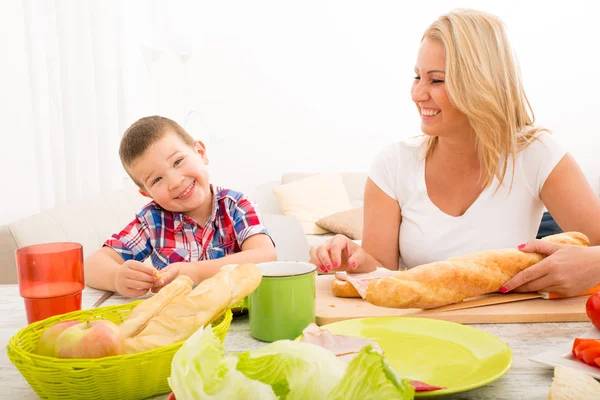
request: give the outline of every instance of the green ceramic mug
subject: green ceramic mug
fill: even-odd
[[[256,290],[249,295],[249,316],[250,332],[253,337],[261,341],[270,342],[283,339],[294,339],[300,335],[305,327],[311,323],[315,322],[315,300],[316,290],[315,286],[316,266],[305,262],[282,261],[257,264],[262,274],[262,281]]]

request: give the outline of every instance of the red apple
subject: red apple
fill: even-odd
[[[68,320],[70,321],[62,321],[46,329],[42,334],[36,346],[35,353],[40,355],[54,357],[56,356],[55,351],[55,345],[58,337],[68,328],[74,325],[82,323],[79,321]]]
[[[95,320],[72,326],[65,330],[58,338],[56,342],[56,355],[61,358],[97,358],[117,355],[125,353],[124,337],[117,325],[107,320]]]

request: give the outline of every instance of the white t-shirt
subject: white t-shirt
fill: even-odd
[[[486,188],[462,216],[455,217],[442,212],[429,198],[426,187],[424,154],[426,148],[423,137],[393,144],[380,153],[372,165],[369,178],[389,196],[398,201],[402,217],[399,236],[399,242],[401,263],[408,268],[461,255],[493,249],[512,248],[535,238],[539,227],[544,209],[540,194],[545,181],[554,168],[566,153],[546,131],[537,135],[538,139],[516,155],[515,174],[511,189],[512,160],[509,160],[503,184],[494,194],[499,181],[495,178],[490,186]]]

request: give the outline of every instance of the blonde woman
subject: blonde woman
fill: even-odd
[[[519,71],[502,23],[496,16],[473,10],[455,10],[439,18],[425,31],[417,57],[411,95],[421,119],[422,136],[412,140],[395,143],[383,150],[373,163],[365,188],[363,238],[361,247],[340,234],[319,247],[311,249],[311,261],[322,271],[345,270],[355,273],[373,271],[378,264],[394,270],[446,259],[453,256],[499,248],[515,247],[535,237],[545,206],[564,231],[580,231],[588,236],[593,245],[600,244],[600,203],[573,158],[556,143],[549,131],[534,125],[534,117],[523,88]],[[539,248],[538,241],[521,248],[525,251],[557,252],[531,273],[515,276],[502,291],[512,290],[518,285],[523,290],[551,289],[565,295],[576,294],[600,282],[600,255],[597,248],[582,250],[577,258],[558,257],[559,253],[571,249]],[[594,251],[596,263],[589,262]]]

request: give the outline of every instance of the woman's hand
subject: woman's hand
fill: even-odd
[[[310,248],[310,262],[316,265],[320,272],[326,273],[332,270],[343,271],[349,271],[353,273],[364,272],[371,272],[364,269],[369,268],[366,262],[368,258],[368,254],[357,244],[344,235],[339,234],[317,247]]]
[[[501,292],[532,292],[537,291],[552,292],[567,297],[579,295],[600,282],[600,247],[585,247],[554,244],[539,240],[533,240],[519,250],[526,252],[535,252],[549,256],[538,263],[520,272],[506,282],[501,289]]]

